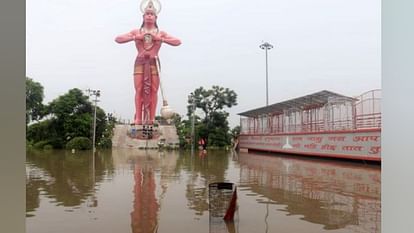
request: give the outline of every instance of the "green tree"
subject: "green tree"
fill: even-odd
[[[58,138],[58,133],[56,130],[56,120],[52,119],[47,119],[40,122],[33,124],[29,126],[26,133],[27,139],[35,143],[35,142],[44,141],[51,141],[54,139]]]
[[[63,141],[67,141],[75,137],[84,136],[90,138],[91,136],[91,131],[93,116],[91,113],[93,112],[92,104],[88,99],[89,97],[83,94],[81,90],[75,88],[72,89],[66,94],[60,96],[54,100],[47,106],[48,112],[56,122],[56,131],[58,132],[59,138]]]
[[[237,105],[237,95],[233,90],[213,85],[211,89],[207,90],[202,87],[198,88],[188,96],[188,107],[187,105],[188,112],[187,114],[190,119],[194,110],[201,109],[204,114],[204,117],[198,125],[197,123],[197,138],[203,137],[209,146],[224,146],[230,144],[229,128],[227,119],[229,114],[223,110],[225,107],[230,108],[235,105]]]
[[[44,107],[42,103],[43,102],[44,94],[44,89],[42,85],[38,82],[33,81],[33,79],[26,77],[26,83],[25,81],[26,91],[26,123],[27,125],[30,121],[37,120],[41,119],[43,112]]]
[[[217,86],[212,86],[212,89],[207,90],[202,87],[197,88],[194,92],[190,93],[188,100],[188,116],[191,116],[192,112],[192,105],[195,100],[195,106],[203,111],[205,115],[205,119],[211,117],[211,115],[219,111],[223,110],[224,107],[230,108],[235,105],[237,105],[237,95],[234,91],[229,89],[230,88],[225,88]]]
[[[238,138],[239,136],[241,131],[241,127],[239,126],[240,125],[236,126],[232,129],[230,133],[231,133],[232,138]]]
[[[92,138],[93,130],[93,115],[94,107],[90,101],[88,96],[84,95],[81,90],[75,88],[70,90],[65,94],[58,97],[45,107],[48,118],[47,120],[31,125],[28,129],[28,140],[33,142],[44,141],[48,142],[55,148],[64,148],[67,142],[76,137],[83,137]],[[96,134],[97,144],[99,144],[101,140],[105,142],[105,145],[108,145],[107,139],[111,136],[111,132],[108,133],[107,116],[105,112],[101,108],[97,107]],[[112,124],[115,119],[111,117]]]
[[[71,116],[86,113],[92,113],[92,105],[90,101],[88,96],[84,95],[80,89],[74,88],[70,90],[69,89],[68,93],[60,96],[56,99],[51,102],[48,107],[48,113],[52,114],[59,119],[65,119]]]

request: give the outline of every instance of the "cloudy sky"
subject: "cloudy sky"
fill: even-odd
[[[217,85],[230,88],[238,94],[238,105],[228,110],[232,128],[239,123],[238,113],[266,105],[265,72],[265,52],[258,47],[264,40],[275,46],[269,53],[269,104],[324,90],[328,90],[350,96],[355,96],[372,89],[381,88],[380,44],[381,28],[381,0],[215,0],[162,0],[162,10],[158,18],[159,28],[182,40],[182,46],[174,47],[164,44],[159,53],[163,69],[161,79],[168,103],[181,115],[185,115],[187,95],[200,86],[209,87]],[[106,112],[111,112],[124,119],[133,119],[134,110],[134,93],[132,72],[136,51],[133,43],[118,44],[113,41],[115,37],[141,25],[143,16],[139,9],[140,0],[60,0],[56,1],[32,0],[26,2],[26,75],[45,86],[45,104],[74,87],[82,89],[100,89],[102,93],[100,105]]]

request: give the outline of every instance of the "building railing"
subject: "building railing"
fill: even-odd
[[[381,128],[382,119],[381,118],[381,90],[377,89],[364,93],[354,99],[356,100],[346,102],[342,100],[337,100],[333,99],[322,107],[300,111],[286,111],[286,114],[268,115],[256,117],[241,118],[241,133],[246,134],[266,134],[289,133],[298,133],[321,132],[330,131],[351,130],[375,128]]]

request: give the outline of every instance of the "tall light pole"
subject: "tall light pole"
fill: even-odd
[[[189,97],[191,98],[192,106],[192,114],[191,131],[191,150],[192,154],[193,154],[195,142],[195,97],[193,96]]]
[[[265,42],[259,46],[260,48],[265,50],[266,60],[266,106],[268,106],[268,53],[267,51],[273,48],[273,45],[269,44],[271,43]]]
[[[96,111],[97,107],[98,97],[100,97],[100,90],[95,90],[87,89],[86,91],[88,92],[91,97],[91,95],[95,96],[94,103],[94,111],[93,128],[93,153],[95,153],[96,149],[95,145],[96,131]]]

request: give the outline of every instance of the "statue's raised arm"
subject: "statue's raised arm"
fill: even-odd
[[[167,34],[168,33],[162,32],[161,33],[161,41],[167,44],[174,46],[178,46],[182,43],[181,42],[179,39]]]
[[[136,37],[137,33],[137,30],[134,30],[130,32],[125,34],[120,35],[115,38],[115,41],[118,43],[124,43],[128,42],[133,41],[138,38]]]

